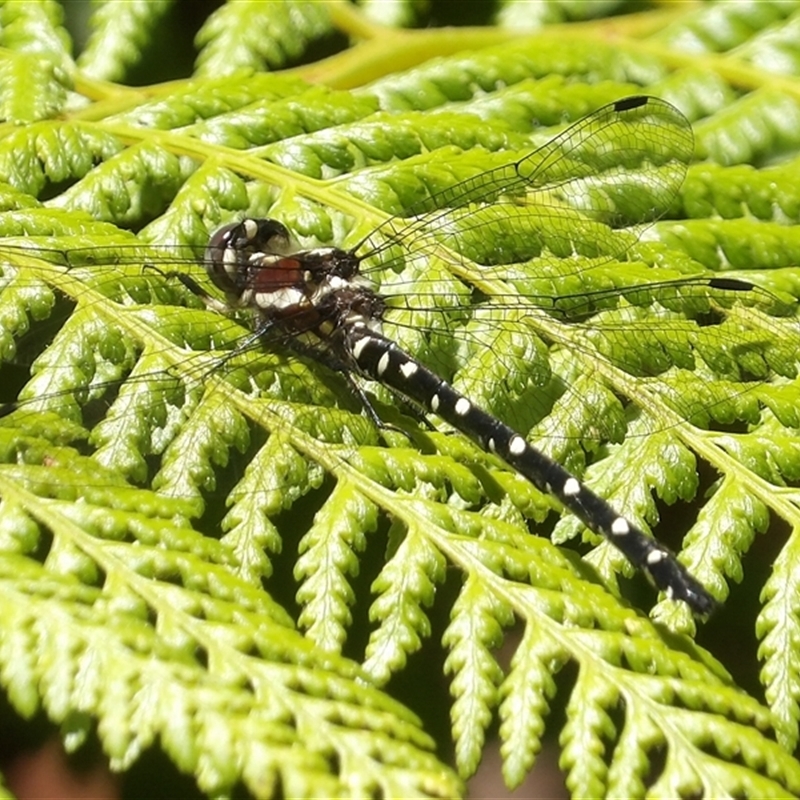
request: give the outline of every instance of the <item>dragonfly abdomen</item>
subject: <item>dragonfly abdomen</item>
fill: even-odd
[[[360,323],[348,327],[348,344],[355,364],[359,371],[431,411],[486,450],[494,453],[541,490],[554,496],[592,530],[602,535],[623,553],[634,566],[642,570],[656,587],[672,599],[685,601],[697,614],[709,614],[717,604],[707,591],[677,559],[670,550],[647,535],[636,525],[616,512],[614,508],[558,463],[527,442],[521,434],[481,408],[393,342]]]

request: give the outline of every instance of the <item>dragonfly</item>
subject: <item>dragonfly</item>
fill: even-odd
[[[591,404],[599,394],[578,398],[582,379],[552,369],[548,344],[556,342],[556,361],[572,351],[596,362],[589,377],[664,369],[684,356],[661,352],[654,366],[614,362],[613,346],[634,335],[638,307],[655,291],[664,308],[681,297],[694,297],[703,328],[711,333],[715,299],[759,294],[745,281],[676,276],[657,285],[643,276],[642,290],[598,288],[560,294],[546,288],[557,281],[587,283],[621,259],[676,200],[694,150],[690,123],[673,105],[654,97],[634,95],[601,107],[535,150],[458,183],[419,202],[400,217],[392,217],[348,247],[299,245],[281,220],[251,217],[228,223],[210,235],[202,260],[212,287],[174,266],[182,259],[136,254],[128,263],[151,268],[150,281],[179,284],[215,314],[247,315],[249,330],[203,321],[209,356],[197,359],[199,382],[232,366],[239,356],[266,350],[283,350],[341,375],[367,418],[378,430],[387,428],[363,382],[385,388],[413,415],[442,420],[569,510],[591,530],[604,537],[669,598],[685,602],[694,613],[707,616],[716,606],[712,595],[667,548],[583,482],[574,471],[530,441],[532,396],[545,385],[563,385],[561,398]],[[518,383],[521,400],[492,409],[478,377],[463,368],[459,388],[452,365],[464,344],[478,362],[489,341],[495,347],[490,368],[505,374],[499,382]],[[34,381],[20,400],[0,408],[0,417],[21,408],[45,408],[53,397],[57,404],[79,393],[71,385],[52,393]],[[92,285],[97,266],[107,257],[94,249],[68,254],[69,274],[83,286]],[[136,360],[126,356],[121,367],[103,368],[92,378],[94,395],[112,385]],[[601,435],[620,420],[607,410],[596,410],[593,423]],[[442,275],[442,263],[450,273],[444,288],[422,292],[407,288],[438,284],[428,274]],[[456,344],[437,356],[431,342],[449,339]],[[103,292],[114,282],[102,277],[94,289]],[[588,347],[582,337],[599,337],[600,348]],[[151,364],[137,380],[151,380],[155,368]],[[120,277],[121,295],[133,293]],[[603,328],[595,323],[604,314],[609,320]],[[652,333],[652,319],[641,317]]]

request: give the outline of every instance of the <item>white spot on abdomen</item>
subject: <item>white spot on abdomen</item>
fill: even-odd
[[[525,452],[527,445],[523,437],[514,434],[509,442],[509,452],[513,455],[520,455]]]
[[[400,370],[403,376],[407,379],[411,378],[418,370],[418,366],[415,362],[411,361],[407,361],[400,365]]]
[[[471,406],[471,402],[464,397],[460,397],[456,403],[455,408],[455,413],[459,416],[464,416],[470,412]]]
[[[387,350],[381,357],[377,365],[377,374],[379,377],[383,375],[389,367],[390,361],[390,355]]]
[[[623,517],[617,517],[611,525],[611,534],[615,536],[623,536],[630,533],[630,525]]]

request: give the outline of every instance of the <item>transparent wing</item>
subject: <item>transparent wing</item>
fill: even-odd
[[[747,295],[749,304],[765,304],[756,291],[721,291],[706,277],[653,277],[646,268],[614,262],[637,244],[641,228],[657,219],[676,197],[693,150],[690,123],[670,104],[653,97],[632,97],[604,106],[568,128],[536,150],[461,182],[414,207],[408,220],[395,219],[377,229],[369,240],[382,243],[364,259],[389,274],[401,263],[410,266],[381,287],[392,297],[386,319],[407,347],[500,415],[526,432],[560,401],[572,418],[546,435],[559,439],[619,440],[625,433],[625,410],[611,396],[625,393],[625,376],[655,380],[675,371],[695,369],[701,351],[710,359],[743,332],[727,319],[724,309]],[[155,248],[110,232],[109,248],[89,246],[99,233],[66,230],[53,223],[53,248],[38,246],[38,255],[71,272],[74,303],[89,304],[92,290],[123,303],[185,303],[166,277],[168,271],[192,269],[202,277],[198,256],[204,241]],[[200,314],[204,322],[193,327],[199,335],[188,347],[201,350],[210,343],[231,349],[246,333],[247,319],[241,325]],[[197,360],[196,375],[231,367],[227,355]],[[115,371],[99,366],[76,375],[76,380],[114,381]],[[750,377],[757,386],[771,370],[767,358],[754,356]],[[563,356],[554,356],[564,375],[555,375],[551,353],[583,354],[580,369]],[[672,400],[681,415],[697,414],[697,400],[684,403],[678,394]],[[754,350],[767,351],[768,326],[751,336]],[[719,417],[727,403],[709,396],[704,412]],[[737,368],[730,365],[713,373],[720,380],[738,380]],[[615,407],[615,414],[597,411],[599,385],[609,397],[602,407]],[[611,362],[613,374],[598,375],[598,353]],[[286,347],[278,332],[273,331],[261,347]],[[463,268],[474,262],[481,264],[477,286]],[[38,402],[53,393],[38,385],[28,392]],[[672,423],[651,418],[648,430],[662,429]],[[754,384],[741,384],[732,392],[738,396]]]
[[[609,442],[647,441],[687,420],[700,426],[753,424],[763,409],[762,387],[791,372],[798,336],[788,309],[777,309],[771,297],[748,284],[724,286],[706,274],[686,274],[648,259],[640,233],[674,201],[691,154],[691,132],[685,119],[670,105],[651,97],[610,104],[565,130],[546,145],[463,182],[415,207],[411,218],[389,222],[369,237],[364,263],[389,298],[385,331],[482,405],[527,435],[576,472],[583,472],[589,453]],[[206,244],[202,239],[156,248],[109,233],[109,248],[90,247],[99,231],[53,228],[51,236],[25,242],[26,214],[18,214],[20,241],[7,241],[1,304],[5,360],[18,362],[26,324],[43,336],[30,355],[39,356],[34,378],[22,395],[27,408],[70,409],[70,416],[92,428],[92,445],[115,463],[176,447],[185,451],[179,419],[191,419],[204,388],[219,377],[247,395],[275,400],[299,425],[321,430],[324,409],[345,409],[351,433],[360,408],[340,377],[291,352],[278,331],[254,343],[247,318],[227,319],[203,307],[168,272],[186,269],[202,280],[203,267],[194,257]],[[203,442],[205,419],[198,414],[193,442]],[[394,399],[371,387],[391,416]],[[351,436],[332,426],[319,434],[330,439]],[[56,347],[44,348],[50,337],[43,319],[52,319]],[[746,346],[748,359],[725,358],[725,353]],[[148,465],[138,463],[127,472],[138,480]],[[247,351],[230,357],[250,335]],[[125,434],[130,419],[145,421]],[[786,418],[792,404],[775,407]],[[180,475],[174,491],[185,491]],[[66,303],[65,314],[52,313]]]
[[[371,262],[387,248],[400,243],[410,254],[444,245],[461,255],[482,264],[500,264],[550,253],[563,257],[574,255],[616,258],[631,246],[636,237],[618,235],[618,231],[652,223],[664,214],[676,198],[693,155],[693,136],[690,123],[674,106],[658,98],[637,95],[606,105],[574,124],[531,153],[463,181],[416,204],[403,218],[393,218],[382,225],[356,250]]]

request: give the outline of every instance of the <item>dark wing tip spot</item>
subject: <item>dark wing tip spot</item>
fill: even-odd
[[[637,95],[620,99],[614,103],[614,110],[619,111],[625,111],[640,107],[646,104],[650,99],[649,97],[641,95]]]
[[[743,280],[728,278],[714,278],[709,281],[709,287],[721,290],[740,291],[749,291],[755,288],[753,284]]]

